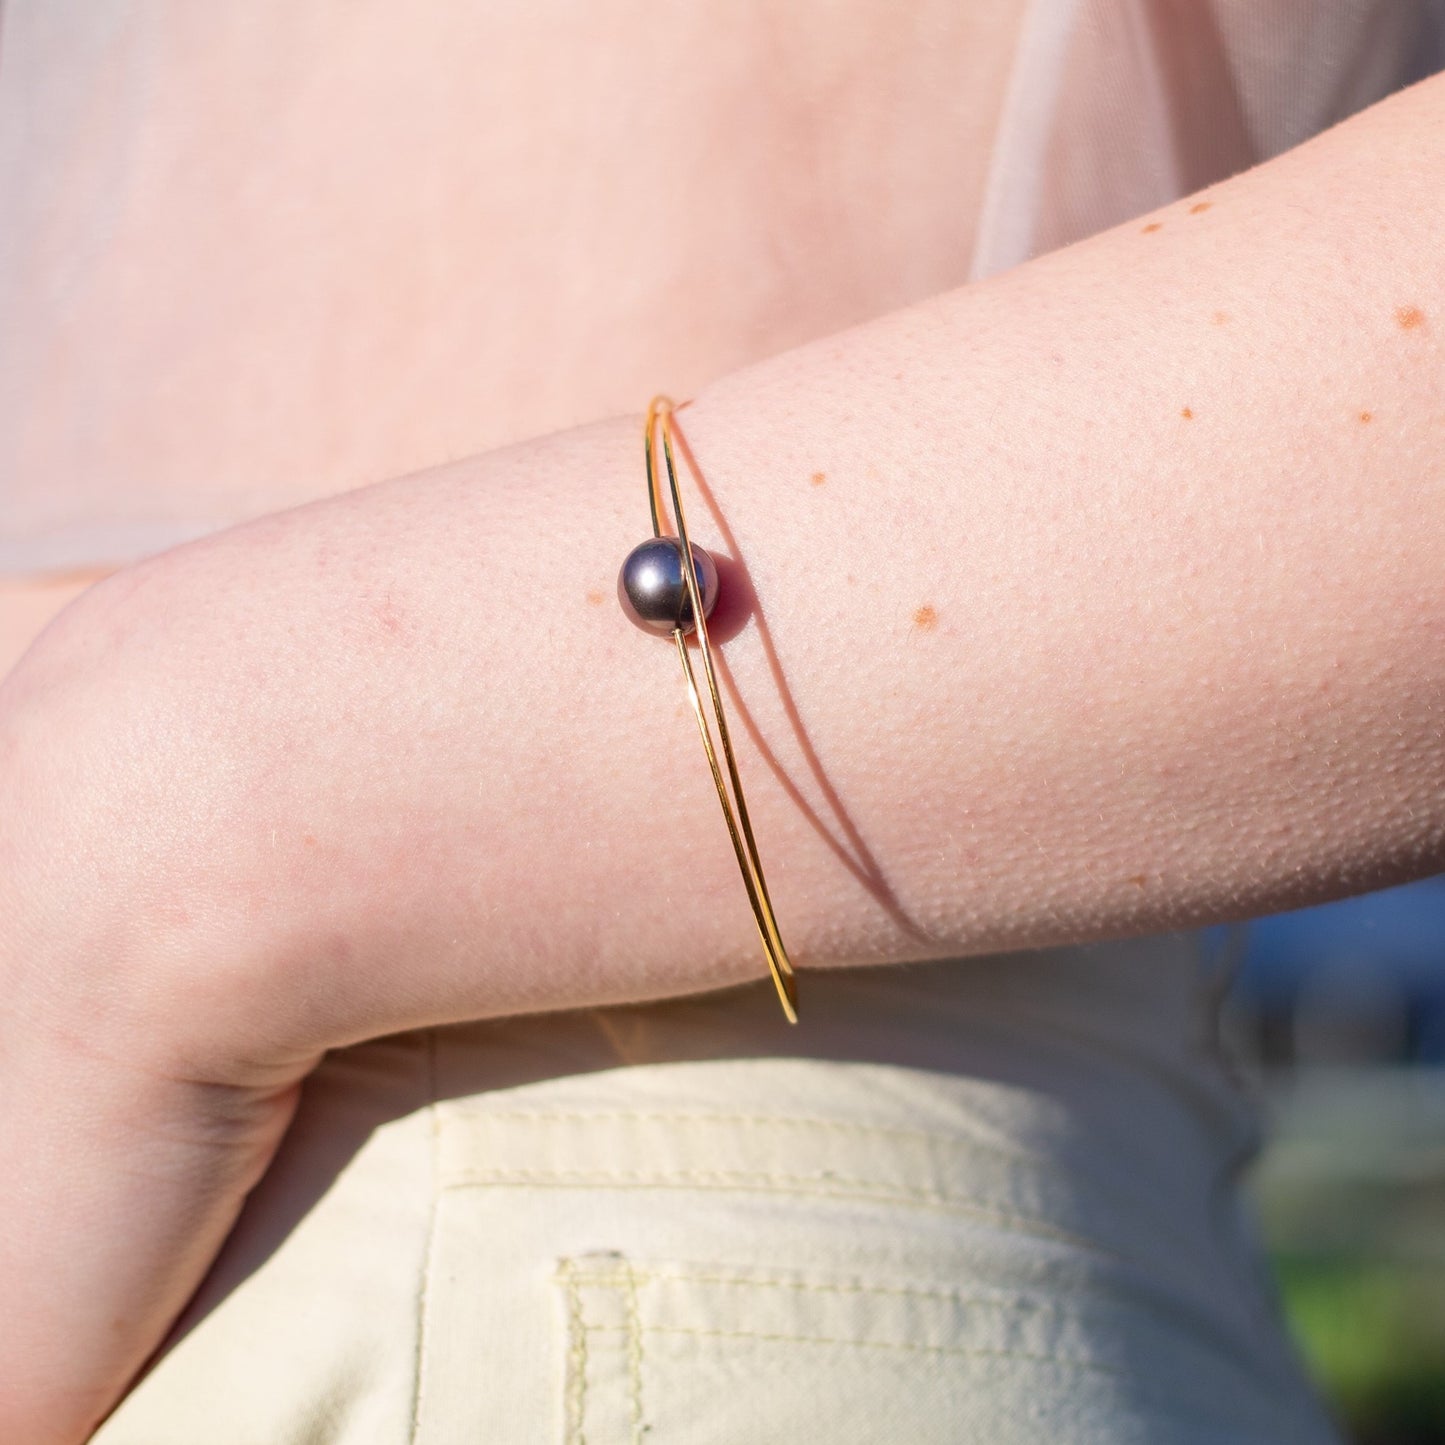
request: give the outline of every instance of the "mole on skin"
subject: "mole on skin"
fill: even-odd
[[[1141,227],[1141,233],[1146,234],[1154,232],[1162,228],[1162,222],[1155,221],[1147,224]]]
[[[917,608],[913,615],[913,623],[920,629],[931,629],[936,624],[937,616],[936,611],[933,606],[926,604]]]
[[[1408,330],[1417,328],[1423,324],[1425,317],[1419,307],[1412,305],[1397,307],[1395,315],[1398,325],[1403,329]]]
[[[602,593],[595,591],[589,591],[586,595],[587,600],[590,604],[597,605],[601,605],[604,599]]]
[[[811,476],[811,484],[816,487],[824,484],[826,480],[826,474],[822,471],[815,471]]]
[[[1360,423],[1365,424],[1369,423],[1372,419],[1372,413],[1367,410],[1359,412],[1359,419]]]
[[[1193,413],[1191,408],[1186,406],[1181,409],[1180,414],[1182,418],[1188,420],[1193,418]]]
[[[1189,208],[1189,214],[1198,214],[1209,209],[1213,203],[1208,201],[1202,201],[1195,204]]]

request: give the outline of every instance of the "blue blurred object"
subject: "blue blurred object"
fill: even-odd
[[[1291,1328],[1316,1378],[1356,1445],[1445,1445],[1445,875],[1335,903],[1205,930],[1225,1000],[1219,1023],[1237,1061],[1256,1073],[1270,1140],[1247,1180]]]
[[[1318,907],[1260,918],[1245,925],[1244,945],[1227,1003],[1236,1016],[1235,1032],[1265,1067],[1317,1062],[1445,1064],[1445,874],[1410,884]],[[1213,948],[1228,950],[1231,924],[1204,930]]]

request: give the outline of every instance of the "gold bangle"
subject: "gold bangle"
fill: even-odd
[[[673,402],[659,395],[648,406],[644,430],[644,457],[647,474],[653,538],[633,549],[622,565],[618,581],[618,598],[630,619],[645,630],[674,638],[713,778],[757,926],[767,964],[788,1022],[797,1023],[795,974],[781,938],[763,874],[717,684],[706,620],[715,606],[719,588],[715,563],[703,548],[689,542],[671,442]],[[684,635],[695,630],[736,806],[726,789],[696,683]],[[667,536],[662,529],[661,488],[653,437],[660,420],[663,454],[678,535]]]

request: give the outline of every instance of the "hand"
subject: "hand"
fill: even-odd
[[[124,576],[48,631],[0,690],[0,981],[7,1001],[0,1020],[0,1291],[7,1304],[0,1339],[0,1438],[18,1445],[74,1445],[107,1413],[196,1287],[284,1132],[310,1060],[273,1061],[246,1080],[209,1075],[202,1057],[187,1046],[186,1013],[197,997],[183,985],[208,936],[192,873],[156,843],[183,832],[163,789],[167,749],[159,736],[146,745],[111,666],[126,667],[128,634],[140,626],[129,596],[143,579]]]

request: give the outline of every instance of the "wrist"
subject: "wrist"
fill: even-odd
[[[127,772],[124,699],[85,658],[117,612],[52,629],[0,691],[0,982],[7,1004],[0,1016],[0,1118],[0,1289],[8,1319],[0,1338],[0,1438],[70,1445],[87,1437],[160,1340],[201,1278],[290,1119],[300,1075],[282,1077],[272,1062],[246,1074],[231,1056],[202,1057],[178,981],[204,956],[193,926],[159,908],[143,822],[131,827],[132,805],[154,802]]]

